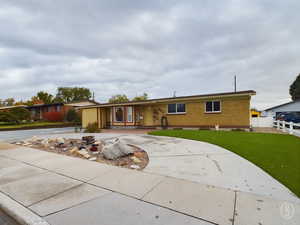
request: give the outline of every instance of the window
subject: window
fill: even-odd
[[[127,122],[133,122],[133,112],[132,107],[127,107]]]
[[[177,113],[185,113],[185,104],[177,104]]]
[[[115,110],[115,121],[118,122],[123,122],[123,116],[124,112],[123,107],[116,107]]]
[[[206,104],[205,111],[206,112],[210,113],[211,112],[221,112],[221,105],[220,101],[208,101],[204,104]]]
[[[176,104],[168,104],[168,113],[176,113]]]
[[[57,105],[56,107],[56,111],[59,112],[61,111],[61,105]]]
[[[171,114],[182,114],[186,112],[185,104],[181,103],[176,103],[172,104],[168,104],[168,113]]]

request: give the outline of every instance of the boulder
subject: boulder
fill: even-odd
[[[134,156],[130,158],[132,159],[131,160],[135,163],[141,163],[142,161],[140,159],[135,156]]]
[[[115,139],[113,142],[109,142],[104,145],[102,153],[106,159],[111,159],[111,160],[119,158],[133,153],[134,151],[134,149],[126,144],[122,142],[118,139]]]
[[[56,142],[59,144],[64,144],[65,142],[64,138],[59,137],[59,138],[56,139]]]
[[[74,154],[75,153],[79,150],[77,149],[79,148],[75,147],[74,148],[70,150],[70,153]]]

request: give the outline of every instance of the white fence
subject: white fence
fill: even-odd
[[[254,127],[273,127],[273,125],[274,119],[271,117],[252,117],[251,120],[251,126]]]
[[[275,126],[278,130],[282,130],[284,132],[288,132],[288,133],[293,135],[298,136],[300,137],[300,123],[287,122],[283,121],[276,120],[275,122],[274,120],[274,128]]]

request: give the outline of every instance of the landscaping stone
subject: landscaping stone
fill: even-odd
[[[33,137],[24,141],[13,142],[18,143],[23,146],[31,146],[38,149],[81,158],[108,164],[113,165],[120,166],[128,168],[137,169],[143,169],[148,163],[148,156],[146,152],[137,147],[127,145],[114,138],[103,140],[96,140],[94,136],[84,136],[81,138],[67,138],[59,136],[55,138],[53,137],[47,138],[37,137]],[[36,152],[34,159],[35,163],[39,163],[36,161],[44,161],[44,159],[47,159],[52,157],[52,155],[45,153],[44,155],[40,153]],[[129,159],[135,152],[139,152],[133,159]],[[12,158],[20,159],[19,155],[15,156],[12,156]],[[49,165],[49,169],[54,169],[54,166]],[[105,147],[104,151],[102,151],[104,145]],[[29,163],[33,162],[31,157],[30,159],[31,161]],[[26,156],[24,161],[26,163]],[[42,164],[40,166],[44,168]],[[2,153],[5,155],[5,152]]]
[[[102,151],[105,158],[110,159],[116,159],[126,155],[133,154],[134,150],[133,148],[129,146],[125,143],[122,142],[118,139],[116,139],[113,143],[109,143],[104,146],[103,151]]]

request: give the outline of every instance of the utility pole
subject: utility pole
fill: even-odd
[[[173,97],[176,97],[176,91],[173,92]]]
[[[237,92],[237,83],[236,74],[234,77],[234,92]]]

